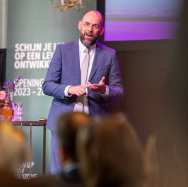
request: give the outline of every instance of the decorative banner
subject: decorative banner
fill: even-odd
[[[49,66],[49,64],[56,46],[56,43],[17,43],[15,44],[14,57],[14,69],[17,70],[29,70],[38,69],[36,70],[43,69],[47,69]],[[27,79],[23,77],[23,78],[18,79],[20,80],[16,82],[15,87],[14,96],[23,96],[27,97],[34,96],[42,96],[44,95],[41,88],[44,78],[37,78],[39,79],[33,78]]]
[[[8,14],[7,53],[6,78],[8,80],[15,80],[18,76],[20,77],[15,86],[14,97],[14,101],[23,106],[23,120],[38,120],[42,118],[47,118],[47,116],[50,104],[52,98],[44,95],[41,88],[44,78],[57,43],[61,43],[73,40],[78,38],[78,33],[77,24],[83,13],[89,9],[96,9],[96,1],[86,1],[81,10],[73,9],[65,12],[61,12],[55,8],[53,2],[50,0],[15,0],[17,1],[10,0],[8,4]]]
[[[50,103],[52,98],[44,95],[41,88],[48,67],[55,48],[57,43],[67,42],[78,38],[78,33],[77,24],[84,12],[90,9],[96,9],[96,1],[86,1],[81,10],[71,9],[65,12],[61,12],[55,8],[51,0],[8,0],[8,12],[7,53],[6,76],[6,80],[15,80],[19,76],[19,80],[15,83],[15,89],[13,99],[17,105],[23,107],[23,120],[32,120],[37,121],[40,119],[46,119],[49,109]],[[34,161],[32,165],[33,171],[35,173],[40,173],[40,169],[41,145],[40,145],[42,134],[42,129],[40,128],[34,127],[32,142],[34,155]]]

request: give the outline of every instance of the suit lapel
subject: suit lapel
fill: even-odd
[[[70,73],[74,76],[77,83],[78,84],[82,83],[81,82],[81,78],[80,63],[79,50],[79,46],[78,41],[76,41],[73,43],[73,47],[72,50],[74,50],[69,52],[72,54],[76,54],[74,55],[70,55],[73,57],[72,66],[73,71],[71,72]]]
[[[97,42],[96,47],[95,55],[91,71],[89,78],[89,81],[91,81],[100,65],[101,65],[100,59],[101,53],[101,48],[99,44]]]

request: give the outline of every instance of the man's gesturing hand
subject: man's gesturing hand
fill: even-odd
[[[78,86],[70,86],[70,88],[68,90],[68,94],[72,95],[81,96],[85,95],[86,93],[86,86],[84,85],[85,86],[81,85],[76,85]]]
[[[96,84],[88,83],[87,87],[93,91],[102,93],[103,94],[104,94],[106,90],[105,77],[103,76],[99,82],[100,83]]]

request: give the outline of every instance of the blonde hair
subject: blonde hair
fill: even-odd
[[[1,121],[0,124],[0,153],[1,151],[0,160],[0,168],[14,173],[15,174],[23,162],[30,159],[30,154],[29,149],[26,143],[26,138],[24,132],[19,128],[13,126],[11,122],[5,121]]]

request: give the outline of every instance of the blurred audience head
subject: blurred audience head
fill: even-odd
[[[4,106],[5,101],[6,97],[6,92],[4,90],[0,90],[0,108]]]
[[[144,157],[143,151],[142,147],[134,130],[129,123],[126,118],[123,114],[117,114],[104,118],[94,120],[91,125],[80,129],[78,136],[77,148],[80,161],[81,170],[85,179],[86,186],[91,187],[130,187],[143,186],[145,178]]]
[[[76,137],[78,129],[82,126],[87,126],[90,122],[90,117],[88,114],[80,112],[69,112],[71,113],[66,113],[61,115],[59,118],[57,125],[57,131],[59,146],[60,156],[62,160],[63,163],[67,162],[65,161],[77,162],[76,145]]]
[[[21,165],[25,161],[29,160],[30,156],[28,147],[27,147],[25,134],[23,133],[22,129],[14,127],[11,122],[5,121],[1,121],[0,124],[0,170],[3,170],[8,171],[14,174],[16,174]]]
[[[5,100],[6,96],[6,91],[2,90],[0,90],[0,100]]]

